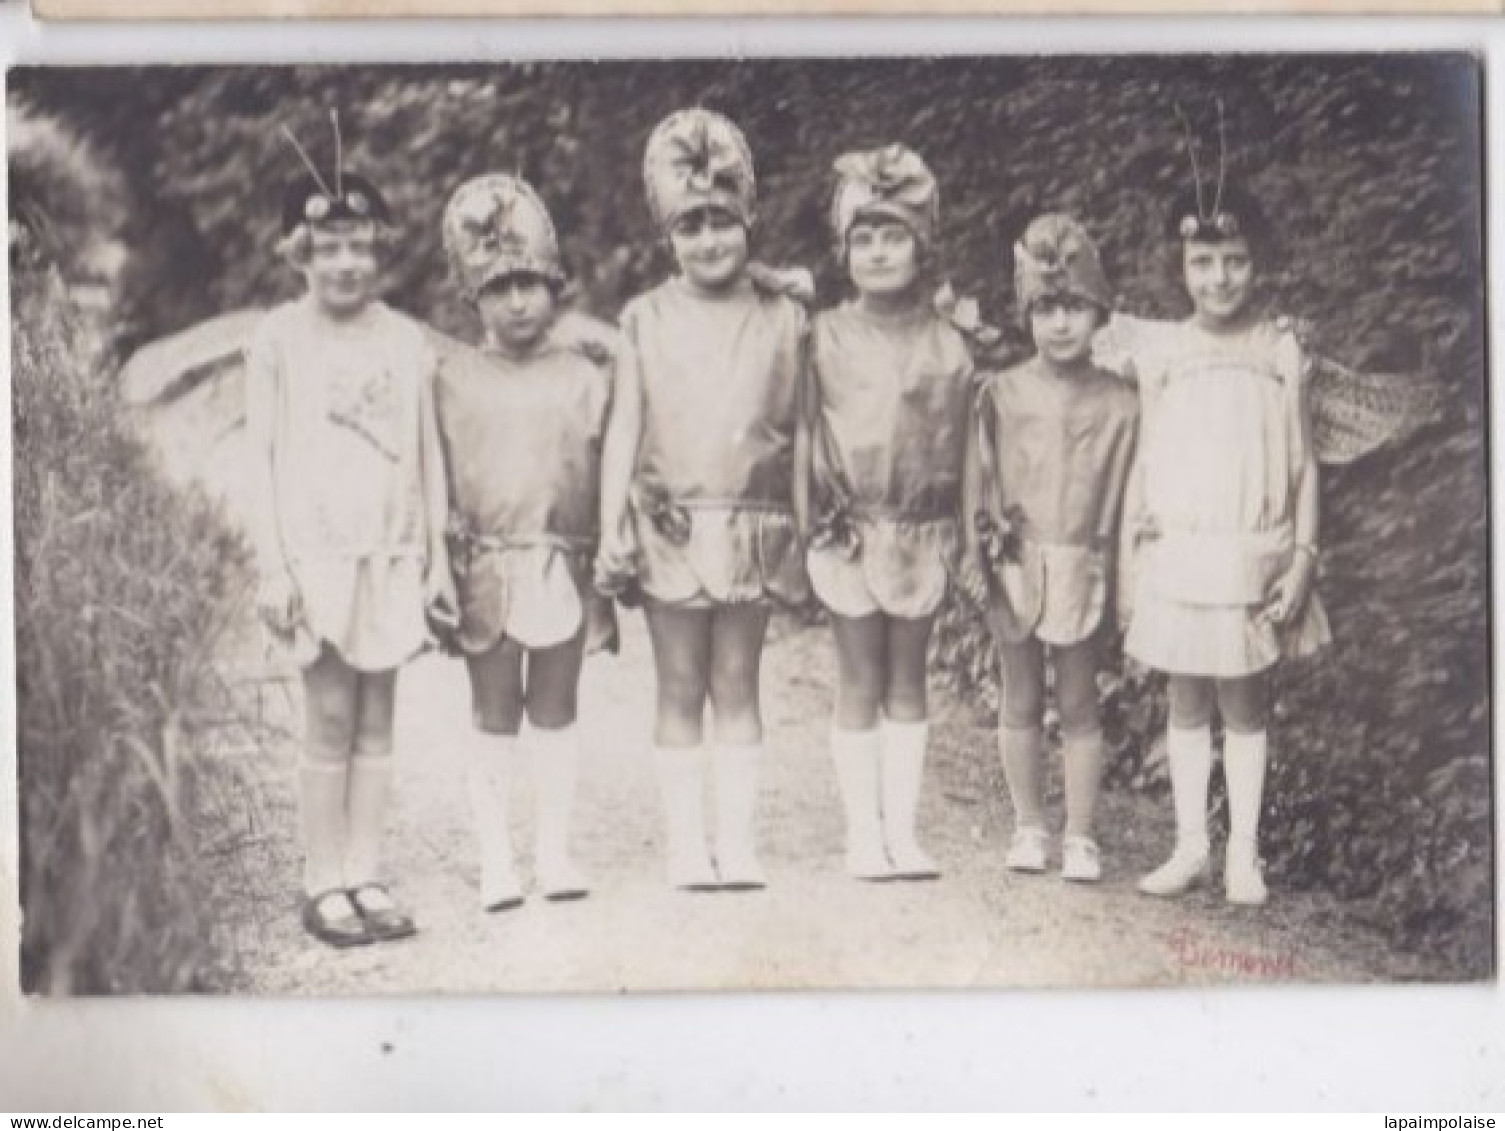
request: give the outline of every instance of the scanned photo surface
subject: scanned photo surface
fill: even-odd
[[[413,18],[524,16],[781,16],[1018,15],[1022,16],[1223,15],[1481,15],[1501,13],[1501,0],[1072,0],[1068,4],[1046,0],[858,0],[660,0],[221,0],[210,10],[196,0],[32,0],[36,15],[45,20],[137,20]]]
[[[1459,54],[641,61],[430,66],[21,68],[7,74],[23,986],[31,993],[328,995],[1477,981],[1495,976],[1492,769],[1488,735],[1483,203],[1479,61]]]

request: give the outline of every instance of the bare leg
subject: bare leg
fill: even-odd
[[[670,886],[686,890],[713,890],[719,883],[710,855],[706,835],[704,803],[706,765],[703,744],[703,714],[709,691],[712,649],[712,609],[684,609],[649,601],[644,606],[653,648],[658,687],[654,758],[665,812],[667,840],[667,873]]]
[[[882,806],[885,843],[897,877],[908,879],[935,879],[941,874],[935,862],[917,843],[915,830],[928,738],[926,691],[926,654],[934,616],[919,618],[888,618],[888,674],[880,759]]]
[[[385,941],[406,938],[417,930],[411,915],[398,907],[379,878],[380,852],[389,808],[393,767],[393,721],[397,672],[361,673],[357,687],[358,706],[356,747],[348,793],[348,812],[351,831],[346,868],[352,898],[375,939]]]
[[[370,942],[373,938],[347,893],[345,861],[350,832],[347,807],[356,732],[358,673],[346,664],[335,650],[327,646],[303,673],[305,700],[305,745],[299,772],[301,833],[305,855],[303,885],[306,898],[303,914],[304,926],[323,942],[341,947]]]
[[[1042,769],[1042,724],[1044,697],[1044,650],[1040,642],[1031,636],[1020,643],[999,643],[1002,678],[998,741],[1000,755],[1015,816],[1016,830],[1029,830],[1024,837],[1017,836],[1018,862],[1008,865],[1022,871],[1043,870],[1045,819],[1043,808]]]
[[[464,755],[467,793],[481,856],[480,905],[485,912],[501,911],[521,906],[525,897],[515,867],[510,818],[510,798],[519,774],[518,735],[523,711],[522,650],[516,642],[505,637],[487,652],[466,657],[471,689],[473,729],[468,736]]]
[[[888,677],[887,619],[881,613],[863,617],[850,618],[833,615],[832,620],[838,671],[838,684],[836,704],[836,725],[843,731],[862,731],[876,729],[887,690]]]
[[[346,887],[345,860],[349,832],[347,802],[351,762],[355,748],[358,673],[346,664],[335,650],[326,646],[314,663],[304,669],[305,729],[304,755],[300,769],[301,809],[305,855],[304,884],[305,894],[312,897]]]
[[[831,739],[832,755],[843,803],[846,833],[845,868],[851,876],[865,880],[889,879],[893,872],[883,840],[879,777],[880,737],[878,727],[882,702],[887,686],[887,644],[886,617],[876,614],[860,618],[832,617],[838,669],[838,687]]]

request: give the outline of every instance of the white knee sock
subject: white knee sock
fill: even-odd
[[[721,885],[760,887],[766,882],[757,858],[755,821],[757,808],[759,771],[763,753],[762,743],[735,744],[723,743],[717,748],[714,770],[716,814],[716,861]]]
[[[1182,728],[1170,725],[1167,736],[1167,757],[1172,786],[1176,823],[1176,849],[1205,854],[1208,842],[1207,827],[1207,807],[1212,755],[1211,730],[1207,725],[1195,728]]]
[[[315,896],[346,886],[344,862],[348,830],[346,807],[349,776],[348,759],[318,758],[305,755],[299,770],[301,831],[305,856],[303,880],[305,894]]]
[[[570,823],[576,787],[579,755],[579,732],[575,725],[551,730],[529,727],[526,741],[531,754],[536,806],[535,866],[539,883],[546,896],[557,898],[569,895],[583,895],[588,889],[572,863],[569,850]]]
[[[1224,770],[1229,802],[1230,825],[1229,852],[1243,852],[1251,859],[1258,856],[1258,834],[1267,762],[1267,734],[1263,731],[1255,733],[1238,733],[1230,730],[1225,733]]]
[[[701,745],[690,747],[654,747],[653,755],[660,788],[665,817],[667,874],[670,885],[677,888],[715,887],[717,878],[708,849],[705,816],[705,751]]]
[[[831,749],[844,810],[846,834],[846,870],[854,877],[868,879],[885,877],[891,872],[883,842],[879,782],[880,735],[876,728],[865,730],[845,730],[833,727],[831,734]]]
[[[347,792],[347,815],[349,830],[345,860],[346,882],[352,887],[379,882],[380,850],[385,831],[394,761],[389,752],[365,753],[358,750],[352,759]]]
[[[880,725],[880,764],[883,824],[887,849],[896,871],[900,875],[928,876],[939,873],[935,863],[917,842],[915,828],[928,740],[928,722],[895,722],[885,718]]]
[[[1043,830],[1045,826],[1041,788],[1043,736],[1039,727],[1013,727],[1004,725],[998,729],[998,747],[1017,827],[1035,827]]]
[[[514,905],[522,900],[522,889],[515,870],[509,808],[513,785],[518,777],[519,746],[517,737],[474,730],[469,733],[463,753],[468,797],[480,852],[481,871],[480,898],[483,910],[497,910]]]

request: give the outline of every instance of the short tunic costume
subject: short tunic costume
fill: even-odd
[[[989,592],[990,623],[1002,640],[1018,644],[1032,636],[1052,646],[1071,646],[1089,638],[1101,625],[1110,589],[1124,490],[1133,459],[1138,411],[1136,395],[1116,376],[1095,368],[1072,378],[1051,375],[1036,358],[985,378],[977,402],[979,502],[1000,530],[1008,529],[1014,558],[1004,564]]]
[[[633,367],[643,398],[643,424],[632,488],[632,521],[639,552],[639,582],[646,596],[661,602],[702,605],[753,601],[770,597],[797,604],[808,594],[793,511],[795,441],[801,405],[807,330],[805,309],[792,298],[763,290],[744,277],[727,295],[703,296],[677,276],[631,301],[622,313],[621,368]]]
[[[610,353],[603,345],[566,341],[557,329],[526,357],[513,357],[496,350],[453,354],[440,368],[435,390],[438,427],[445,452],[449,498],[448,543],[460,609],[459,647],[469,654],[487,652],[506,635],[528,648],[552,647],[572,639],[582,627],[586,601],[591,598],[590,566],[598,541],[601,449],[611,390]]]
[[[252,437],[269,443],[267,477],[262,496],[262,552],[280,552],[281,561],[262,562],[263,570],[287,569],[300,595],[305,628],[314,641],[327,641],[352,668],[373,672],[394,669],[419,652],[425,642],[424,587],[428,542],[423,473],[424,434],[433,430],[432,383],[436,360],[420,325],[377,302],[346,322],[327,319],[307,297],[272,309],[255,331],[247,356],[247,428]],[[297,659],[308,664],[317,657],[318,647],[298,648]]]
[[[806,557],[811,584],[822,603],[839,616],[858,617],[880,612],[903,618],[927,617],[939,607],[958,559],[960,498],[974,369],[966,343],[956,328],[927,306],[886,318],[865,311],[854,301],[816,316],[812,331],[813,471],[814,511],[820,515],[835,506],[855,531],[855,540],[811,547]]]
[[[1133,603],[1125,650],[1150,667],[1176,674],[1234,678],[1262,672],[1283,657],[1307,656],[1331,640],[1326,614],[1313,591],[1298,622],[1279,628],[1263,616],[1273,586],[1294,561],[1296,487],[1310,448],[1301,412],[1305,363],[1293,333],[1265,320],[1233,335],[1210,334],[1192,322],[1169,324],[1118,318],[1110,330],[1140,388],[1142,419],[1139,462],[1124,531]]]

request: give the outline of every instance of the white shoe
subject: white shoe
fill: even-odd
[[[1004,864],[1009,870],[1030,873],[1042,873],[1046,870],[1048,835],[1045,830],[1036,826],[1020,826],[1015,829]]]
[[[1209,859],[1209,848],[1205,843],[1190,845],[1177,845],[1170,858],[1156,870],[1143,877],[1139,882],[1138,889],[1143,894],[1161,897],[1179,896],[1206,878]]]
[[[1063,846],[1062,878],[1068,881],[1090,883],[1096,882],[1101,879],[1100,849],[1096,842],[1089,837],[1069,835],[1063,838]]]
[[[1253,851],[1231,848],[1226,856],[1224,877],[1226,902],[1233,904],[1252,906],[1264,905],[1268,898],[1268,890],[1262,875],[1261,862]]]

